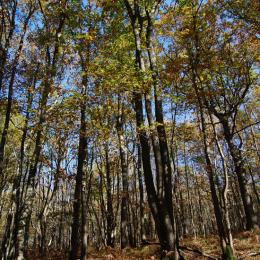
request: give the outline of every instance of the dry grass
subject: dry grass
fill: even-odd
[[[247,231],[236,235],[234,237],[234,245],[236,252],[236,256],[239,257],[254,252],[260,252],[260,229],[257,230],[253,232],[251,232]],[[256,256],[258,257],[244,258],[247,259],[260,259],[260,256]]]

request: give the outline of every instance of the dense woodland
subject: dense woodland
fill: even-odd
[[[160,244],[161,259],[185,259],[185,247],[181,240],[186,237],[217,237],[220,251],[219,259],[236,259],[236,249],[233,242],[234,234],[247,231],[259,230],[260,194],[260,114],[259,55],[260,3],[256,0],[179,0],[0,0],[0,251],[0,259],[29,259],[29,252],[38,252],[43,260],[50,250],[63,253],[63,257],[54,259],[87,259],[88,249],[93,247],[97,252],[103,248],[139,248],[148,244]]]

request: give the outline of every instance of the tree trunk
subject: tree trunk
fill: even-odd
[[[81,242],[81,252],[80,259],[83,260],[87,260],[87,254],[88,236],[88,229],[87,224],[88,226],[87,219],[87,205],[86,194],[83,192],[81,192],[81,238],[80,236]]]
[[[111,177],[110,166],[108,150],[108,146],[106,146],[105,151],[106,171],[106,180],[107,190],[106,188],[107,194],[107,206],[106,221],[107,231],[106,242],[107,246],[114,247],[114,220],[113,203],[111,191],[112,191]]]
[[[174,256],[170,257],[178,260],[178,254],[176,246],[176,242],[174,229],[174,225],[172,225],[172,219],[170,215],[167,207],[164,203],[160,203],[155,190],[151,165],[150,150],[149,139],[147,135],[146,130],[143,128],[144,124],[143,108],[142,99],[142,94],[139,92],[134,92],[134,100],[136,116],[136,122],[137,130],[141,146],[142,159],[144,172],[144,177],[146,186],[148,201],[155,223],[156,229],[160,242],[162,250],[169,250],[174,252]],[[143,57],[142,56],[141,40],[142,28],[142,19],[140,13],[139,6],[135,3],[133,9],[127,0],[125,2],[125,4],[132,24],[136,47],[136,63],[137,69],[143,71],[145,70]]]
[[[141,148],[139,142],[137,146],[138,151],[137,166],[138,179],[139,189],[139,201],[140,213],[139,219],[140,231],[140,235],[141,243],[145,242],[146,240],[145,226],[144,211],[144,191],[143,184],[142,171],[142,167]]]
[[[11,16],[10,26],[7,38],[5,43],[3,47],[1,42],[0,47],[1,45],[0,52],[0,91],[2,91],[4,87],[3,85],[3,81],[5,69],[5,65],[6,65],[8,51],[10,47],[11,39],[12,41],[14,31],[16,26],[16,17],[17,5],[17,1],[13,1],[14,5],[12,7]],[[7,14],[8,10],[3,10],[2,13],[2,18],[1,25],[2,27],[5,23],[5,11]],[[3,9],[3,7],[1,4],[1,9]]]
[[[226,252],[227,250],[226,255],[228,254],[234,256],[234,252],[233,239],[231,231],[231,226],[229,213],[228,204],[228,198],[227,200],[229,185],[229,179],[227,167],[223,150],[218,139],[218,138],[213,120],[211,113],[210,115],[210,119],[213,129],[215,139],[217,146],[222,162],[222,166],[224,174],[224,187],[222,192],[223,196],[223,205],[225,221],[226,225],[227,245]]]
[[[130,245],[129,236],[129,217],[130,219],[129,212],[129,207],[128,180],[128,173],[127,160],[126,155],[127,157],[127,149],[125,143],[123,132],[123,126],[124,114],[123,109],[120,105],[119,100],[120,102],[120,96],[118,96],[118,110],[117,131],[119,143],[120,157],[121,164],[122,180],[122,187],[123,187],[121,199],[121,247],[122,249]]]
[[[30,19],[33,13],[33,11],[32,7],[31,7],[27,16],[24,22],[23,31],[22,35],[21,36],[17,51],[16,52],[12,67],[8,90],[8,97],[6,110],[5,119],[4,125],[1,138],[0,147],[0,178],[2,177],[4,165],[4,155],[5,147],[7,139],[8,131],[11,118],[12,107],[13,101],[13,90],[15,78],[16,76],[17,66],[19,62],[23,47],[24,41],[25,36],[27,31],[27,27]],[[1,183],[1,179],[0,180],[0,184]]]
[[[28,124],[30,117],[30,111],[32,107],[33,96],[32,92],[34,91],[36,85],[38,69],[39,69],[39,65],[38,65],[32,81],[32,91],[28,90],[27,103],[27,108],[26,115],[21,142],[20,151],[20,157],[19,174],[15,180],[13,189],[15,192],[15,217],[14,228],[12,232],[12,241],[15,248],[15,253],[14,258],[24,258],[22,249],[23,239],[24,221],[21,221],[23,210],[22,210],[24,202],[23,201],[23,187],[21,187],[21,183],[22,179],[26,177],[26,171],[24,171],[24,162],[25,144],[27,136],[28,128]]]
[[[206,172],[207,170],[210,185],[211,195],[214,208],[214,211],[218,229],[219,236],[220,238],[222,251],[224,256],[226,249],[226,239],[227,237],[225,232],[225,228],[223,222],[223,218],[220,206],[220,203],[218,198],[214,180],[214,172],[209,153],[209,149],[206,137],[205,121],[204,116],[202,110],[200,113],[201,117],[201,121],[203,138],[204,148],[204,152],[206,163]]]
[[[246,229],[249,230],[253,229],[258,228],[258,221],[257,216],[254,212],[252,201],[249,194],[245,181],[245,177],[246,171],[244,161],[243,159],[241,150],[235,145],[233,140],[233,136],[231,132],[230,127],[227,120],[226,119],[222,117],[220,120],[222,124],[225,138],[227,142],[234,164],[235,170],[237,177],[241,196],[243,204],[246,220]]]
[[[87,147],[86,124],[86,94],[87,82],[87,78],[82,80],[84,81],[82,88],[83,101],[81,105],[81,118],[79,140],[78,157],[78,161],[76,177],[76,182],[74,195],[73,210],[73,218],[71,238],[71,249],[69,257],[70,260],[76,260],[78,252],[80,243],[80,238],[79,233],[80,225],[81,199],[83,176],[83,170],[84,164],[87,154]]]
[[[165,202],[164,202],[166,206],[173,225],[174,226],[173,208],[172,189],[172,172],[171,168],[169,151],[167,142],[167,138],[164,124],[163,109],[163,105],[160,90],[160,81],[158,69],[154,47],[155,43],[154,36],[154,26],[153,22],[154,18],[148,10],[146,10],[146,15],[148,23],[146,29],[146,43],[149,60],[150,70],[151,68],[152,73],[154,89],[155,103],[155,111],[157,130],[160,148],[161,157],[163,170],[164,192],[165,192],[164,197]]]

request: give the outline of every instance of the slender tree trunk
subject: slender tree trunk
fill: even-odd
[[[145,94],[145,103],[146,113],[149,125],[151,130],[149,131],[151,132],[150,137],[152,145],[157,175],[156,173],[156,184],[158,197],[162,204],[165,202],[163,201],[164,195],[164,172],[163,163],[160,151],[159,141],[157,136],[157,132],[155,127],[156,123],[154,121],[152,109],[151,99],[149,94]]]
[[[27,105],[26,117],[25,120],[21,142],[20,153],[20,157],[19,174],[15,180],[13,189],[15,192],[15,203],[16,207],[15,214],[15,219],[14,228],[12,234],[12,239],[13,245],[15,248],[15,253],[14,257],[17,258],[24,258],[23,250],[22,249],[23,239],[24,221],[20,221],[23,213],[23,204],[24,206],[23,197],[23,187],[21,187],[21,182],[23,178],[23,174],[27,175],[25,170],[24,172],[24,164],[25,148],[25,144],[27,136],[29,119],[30,119],[30,111],[32,107],[33,95],[33,91],[34,91],[37,79],[37,75],[39,66],[38,66],[35,73],[33,80],[32,86],[32,91],[28,90]]]
[[[199,62],[199,52],[198,54],[199,46],[199,36],[197,32],[197,23],[196,16],[193,16],[194,43],[195,47],[195,52],[191,51],[190,55],[190,62],[192,73],[192,84],[195,91],[198,103],[199,115],[201,123],[201,129],[203,141],[204,149],[204,153],[206,164],[206,170],[208,175],[210,186],[212,200],[214,209],[215,219],[216,219],[221,248],[222,250],[222,255],[223,259],[233,259],[233,252],[230,253],[227,246],[228,237],[226,233],[225,225],[223,215],[221,210],[220,203],[215,185],[215,181],[214,170],[210,156],[210,149],[207,138],[207,132],[205,118],[205,114],[203,110],[204,109],[203,105],[204,97],[200,90],[199,86],[197,84],[197,76],[199,75],[197,71]]]
[[[257,142],[256,138],[256,134],[253,126],[251,124],[250,129],[250,130],[254,146],[255,146],[257,157],[258,155],[258,160],[260,163],[260,153],[259,142]],[[245,108],[245,112],[248,118],[249,120],[250,118],[250,116],[247,108]]]
[[[193,212],[192,203],[192,199],[190,194],[190,190],[188,174],[189,170],[188,170],[186,150],[186,144],[184,141],[184,158],[185,170],[184,168],[185,173],[186,185],[188,200],[189,211],[190,219],[192,230],[193,235],[196,237],[196,233],[195,229]]]
[[[231,132],[230,127],[227,120],[226,119],[222,117],[220,120],[222,124],[225,138],[227,142],[234,164],[235,170],[237,177],[241,196],[243,204],[246,220],[246,229],[249,230],[256,228],[258,228],[258,221],[257,216],[254,212],[252,201],[249,194],[245,181],[245,177],[246,171],[244,161],[243,159],[241,150],[235,145],[233,140],[233,136]]]
[[[112,189],[111,176],[110,166],[108,150],[108,144],[105,149],[106,170],[106,184],[107,190],[106,188],[107,194],[107,208],[106,221],[107,231],[106,242],[107,246],[114,247],[114,214],[113,207],[112,192],[111,194]]]
[[[83,192],[81,192],[81,204],[82,202],[81,209],[81,254],[80,259],[83,260],[87,260],[87,254],[88,236],[88,231],[87,214],[87,205],[86,194]]]
[[[222,192],[223,194],[223,202],[224,214],[226,226],[226,230],[228,243],[226,247],[227,247],[226,250],[230,252],[228,252],[226,253],[233,257],[234,255],[233,236],[232,238],[231,227],[230,218],[228,206],[228,198],[227,200],[229,185],[229,179],[227,167],[223,150],[218,139],[218,138],[213,120],[211,113],[210,115],[210,120],[213,128],[214,134],[215,139],[217,146],[222,162],[222,166],[224,173],[224,187]]]
[[[218,229],[219,236],[220,238],[222,251],[224,256],[226,249],[226,243],[225,238],[227,237],[225,232],[225,228],[223,222],[223,218],[220,206],[220,203],[218,198],[214,180],[214,172],[209,153],[209,149],[206,137],[205,121],[204,116],[202,111],[200,112],[201,116],[202,132],[203,136],[204,148],[204,153],[206,161],[206,170],[208,174],[210,185],[211,195],[214,208],[214,211]]]
[[[138,151],[137,166],[138,177],[139,191],[139,196],[140,218],[139,216],[140,233],[141,243],[144,243],[146,240],[145,226],[144,211],[144,191],[143,184],[142,171],[142,167],[141,148],[139,142],[137,146]]]
[[[10,22],[10,26],[7,38],[5,43],[4,46],[0,45],[1,46],[0,53],[0,91],[2,91],[4,86],[3,83],[4,74],[8,51],[9,50],[11,41],[13,37],[14,32],[16,25],[16,18],[17,4],[18,4],[16,0],[13,1],[13,3]],[[2,15],[2,23],[1,25],[5,24],[4,20],[6,19],[5,15],[5,11],[8,12],[8,10],[3,10]],[[1,9],[3,9],[3,7],[1,4]]]
[[[258,204],[258,207],[260,207],[260,199],[257,187],[258,187],[256,183],[256,181],[254,177],[253,170],[252,172],[251,165],[247,162],[246,162],[249,173],[251,178],[253,190],[255,194],[256,199]]]
[[[23,30],[15,56],[12,69],[9,83],[8,94],[8,100],[6,110],[5,120],[0,145],[0,184],[1,182],[3,173],[4,165],[4,158],[5,146],[7,141],[9,126],[11,120],[11,116],[13,100],[13,91],[17,68],[19,62],[23,47],[28,24],[33,14],[34,10],[31,5],[24,22]],[[16,206],[12,215],[12,223],[11,228],[7,230],[6,235],[6,244],[10,238],[8,249],[7,253],[7,257],[14,257],[17,252],[16,250],[17,248],[16,244],[13,244],[14,241],[12,235],[13,230],[16,235],[18,217],[20,216],[20,191],[19,187],[21,179],[21,173],[18,173],[14,182],[13,189],[13,193],[12,200],[16,205]],[[5,249],[8,246],[4,246]],[[1,241],[4,242],[5,240]],[[8,229],[8,224],[7,227]]]
[[[226,241],[227,235],[226,237],[225,227],[223,222],[223,218],[218,197],[214,179],[214,172],[213,167],[210,156],[209,146],[208,144],[206,131],[205,116],[200,95],[196,81],[196,77],[194,65],[192,62],[193,76],[193,86],[195,90],[198,102],[199,108],[199,112],[201,124],[201,129],[204,147],[204,153],[206,164],[206,170],[208,175],[210,186],[212,202],[213,202],[215,217],[217,224],[218,232],[220,240],[223,257],[225,257],[226,251]]]
[[[155,43],[154,36],[154,27],[153,20],[154,18],[148,10],[146,10],[146,15],[148,23],[146,29],[146,43],[149,60],[150,68],[153,73],[154,94],[155,98],[155,112],[157,129],[160,148],[161,157],[163,170],[164,192],[165,192],[164,196],[165,204],[168,210],[168,212],[172,222],[173,227],[174,225],[173,209],[172,186],[172,172],[171,168],[169,151],[167,142],[167,138],[164,124],[163,107],[163,102],[161,97],[160,88],[160,81],[155,52],[154,47]]]
[[[202,233],[205,238],[207,233],[205,225],[206,222],[203,217],[203,214],[202,199],[200,187],[198,182],[198,178],[199,177],[195,176],[195,172],[194,174],[196,183],[197,197],[198,195],[199,211],[199,218],[201,226]],[[205,214],[205,211],[204,212]]]
[[[122,249],[130,245],[129,236],[129,231],[130,233],[129,226],[129,207],[128,180],[128,171],[126,155],[127,157],[127,151],[123,134],[123,126],[124,114],[122,106],[121,108],[119,102],[120,101],[120,97],[118,97],[118,110],[117,131],[119,143],[120,157],[121,164],[122,180],[122,185],[123,189],[121,199],[121,247]]]
[[[65,21],[65,16],[63,12],[59,18],[59,23],[55,35],[54,47],[52,59],[50,53],[50,48],[51,47],[47,46],[46,51],[46,57],[47,63],[46,67],[47,71],[45,77],[43,81],[43,90],[40,102],[39,108],[40,112],[39,119],[37,126],[38,126],[36,133],[35,143],[34,150],[28,175],[27,182],[24,192],[25,201],[22,219],[26,220],[29,226],[32,211],[32,206],[34,203],[35,198],[36,180],[35,180],[37,173],[38,165],[40,161],[40,157],[42,149],[43,127],[46,120],[47,113],[46,113],[48,97],[51,90],[51,86],[56,75],[56,65],[59,55],[59,36],[62,31]],[[24,235],[24,239],[28,239],[29,233]],[[28,241],[24,241],[24,245],[27,247]],[[26,225],[25,229],[30,228]],[[22,250],[26,250],[25,248]]]
[[[81,118],[79,140],[78,157],[78,161],[76,177],[76,182],[74,195],[73,212],[73,218],[71,238],[71,249],[69,257],[70,260],[76,260],[80,244],[80,237],[79,233],[80,225],[80,221],[81,203],[82,205],[81,199],[83,176],[83,170],[84,164],[87,154],[87,147],[86,124],[86,90],[88,82],[87,78],[83,79],[82,93],[83,97],[83,101],[81,105]]]
[[[12,222],[13,218],[12,210],[8,210],[10,211],[7,214],[6,225],[4,233],[2,238],[1,245],[0,257],[1,259],[5,259],[7,258],[6,254],[8,245],[8,242],[12,226]]]
[[[4,125],[1,138],[0,147],[0,178],[3,178],[2,177],[4,165],[4,155],[5,147],[7,139],[8,131],[11,118],[12,107],[13,101],[13,91],[14,83],[16,75],[17,67],[19,62],[23,47],[24,41],[25,36],[27,31],[27,27],[30,19],[34,11],[31,6],[31,8],[24,22],[23,31],[15,56],[13,63],[8,90],[8,97],[6,110],[5,119]],[[1,183],[1,179],[0,180]]]

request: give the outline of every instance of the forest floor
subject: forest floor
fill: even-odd
[[[153,260],[160,259],[160,249],[158,244],[152,244],[138,248],[133,248],[135,249],[128,248],[124,250],[108,248],[102,249],[97,251],[93,248],[89,249],[88,259],[91,260],[116,260],[114,259],[123,260],[135,260],[133,259],[142,260]],[[180,241],[182,252],[186,259],[221,259],[220,250],[218,243],[218,240],[216,236],[210,236],[212,237],[202,238],[187,237]],[[234,235],[234,246],[236,251],[236,255],[237,259],[255,259],[260,260],[260,229],[253,232],[245,232]],[[31,252],[30,260],[43,259],[48,259],[59,260],[68,259],[65,255],[50,252],[48,256],[44,257],[37,257],[35,253]]]

